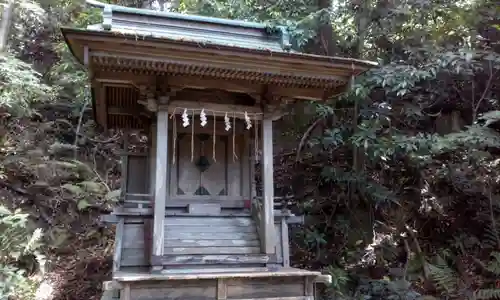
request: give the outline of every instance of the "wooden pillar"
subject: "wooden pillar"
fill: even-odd
[[[308,299],[313,300],[315,295],[315,286],[314,277],[309,276],[305,276],[307,277],[304,277],[304,297],[305,295],[307,300]]]
[[[153,196],[149,199],[151,208],[154,208],[154,200],[156,181],[155,183],[156,165],[156,135],[157,127],[155,122],[152,122],[149,135],[149,139],[148,168],[148,179],[149,185],[148,190],[148,194]],[[152,264],[153,246],[153,226],[154,220],[147,218],[144,221],[144,254],[147,259],[148,264]]]
[[[165,219],[165,208],[168,194],[168,114],[168,110],[161,108],[157,113],[156,140],[156,162],[155,166],[156,170],[155,175],[154,204],[153,246],[152,249],[152,271],[160,271],[164,268],[161,265],[161,258],[164,253],[164,241]]]
[[[268,117],[264,117],[262,124],[262,158],[261,162],[262,180],[262,198],[263,200],[261,222],[260,227],[262,235],[261,238],[261,242],[262,252],[266,254],[273,254],[275,251],[274,217],[273,215],[274,197],[273,163],[273,136],[272,119]]]
[[[130,283],[127,282],[123,287],[122,291],[122,295],[120,295],[123,300],[131,300],[131,290]]]
[[[222,278],[218,278],[217,281],[217,294],[216,296],[217,300],[226,300],[227,298],[227,286],[226,279]]]
[[[148,166],[149,170],[148,174],[149,184],[149,194],[154,196],[155,192],[155,188],[156,184],[155,180],[156,168],[156,155],[157,151],[156,147],[157,147],[156,141],[157,139],[156,135],[157,131],[157,126],[155,122],[152,123],[150,130],[150,148],[148,160]]]
[[[126,199],[126,195],[128,191],[128,182],[129,176],[128,172],[129,168],[128,164],[129,152],[129,133],[130,132],[126,131],[123,134],[123,152],[121,156],[121,182],[120,186],[121,192],[121,198],[124,202]]]
[[[288,226],[287,219],[286,217],[282,217],[281,222],[281,245],[283,262],[283,266],[286,267],[290,267],[290,258],[289,243],[289,239]]]

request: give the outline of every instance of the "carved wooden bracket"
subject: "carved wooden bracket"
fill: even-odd
[[[184,87],[176,87],[170,86],[172,87],[168,87],[168,88],[163,94],[166,96],[173,97],[180,91],[184,89]]]
[[[138,103],[143,105],[147,111],[153,112],[157,112],[160,106],[164,105],[168,105],[169,99],[174,96],[178,92],[183,88],[171,87],[164,87],[141,85],[139,89],[140,96],[139,97]]]
[[[145,110],[152,112],[156,112],[157,110],[157,106],[156,101],[154,98],[154,94],[151,90],[149,86],[144,85],[140,85],[139,88],[139,98],[138,103],[142,105],[147,109]]]
[[[292,97],[284,96],[273,94],[271,90],[266,87],[263,91],[260,97],[262,100],[261,104],[264,115],[274,120],[278,120],[286,114],[286,107],[295,101]]]

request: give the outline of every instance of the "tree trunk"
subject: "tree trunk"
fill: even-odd
[[[0,52],[4,53],[6,51],[8,40],[11,25],[12,21],[13,13],[14,0],[9,0],[5,5],[3,10],[0,28]]]
[[[319,38],[319,46],[317,50],[317,54],[329,56],[333,56],[339,53],[336,44],[336,36],[334,32],[330,21],[331,17],[331,7],[332,5],[331,0],[318,0],[318,9],[322,11],[321,18],[321,23],[318,34]]]

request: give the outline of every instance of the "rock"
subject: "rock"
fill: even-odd
[[[35,300],[53,300],[55,295],[54,296],[55,290],[54,285],[51,281],[51,280],[47,278],[42,281],[39,286],[36,292],[35,296]]]

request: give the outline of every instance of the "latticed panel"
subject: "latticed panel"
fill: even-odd
[[[107,108],[107,124],[108,128],[128,129],[139,130],[148,130],[150,123],[150,119],[146,114],[142,105],[138,103],[140,95],[138,89],[132,86],[120,85],[104,85],[104,95]]]
[[[122,129],[135,130],[139,130],[147,132],[150,126],[150,121],[143,117],[139,117],[123,115],[119,115],[110,114],[108,117],[108,128]]]

